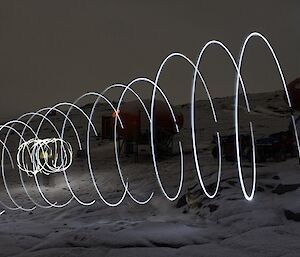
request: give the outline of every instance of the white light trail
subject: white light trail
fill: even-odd
[[[255,146],[255,128],[252,122],[248,122],[251,137],[253,170],[253,179],[250,193],[248,194],[245,186],[241,163],[239,135],[239,114],[238,110],[239,96],[239,89],[241,85],[248,113],[251,112],[245,85],[243,81],[241,72],[244,54],[248,43],[252,38],[259,38],[268,48],[277,66],[286,96],[289,108],[292,110],[292,106],[283,72],[272,46],[264,36],[256,31],[247,36],[243,43],[240,54],[236,60],[228,48],[221,42],[217,40],[212,40],[206,43],[200,50],[196,63],[183,54],[179,53],[172,53],[163,60],[159,67],[154,80],[144,77],[133,79],[129,84],[114,84],[108,87],[100,93],[90,92],[79,97],[72,103],[63,102],[49,108],[44,108],[37,111],[24,114],[17,119],[8,122],[0,126],[0,132],[7,130],[4,141],[0,140],[0,144],[2,148],[1,163],[1,173],[5,190],[13,206],[8,205],[1,201],[0,202],[4,209],[13,210],[33,211],[36,207],[43,208],[63,208],[75,200],[81,205],[90,206],[97,202],[97,198],[86,201],[81,200],[72,188],[67,171],[69,169],[71,173],[75,147],[83,150],[82,141],[70,114],[74,110],[78,111],[87,122],[86,133],[86,154],[89,173],[92,183],[92,188],[96,191],[101,203],[111,207],[115,207],[121,204],[128,195],[136,203],[142,205],[149,203],[154,195],[153,191],[143,199],[137,199],[130,190],[130,180],[124,177],[119,156],[117,132],[117,126],[124,127],[120,115],[115,115],[114,130],[114,153],[117,170],[123,189],[120,199],[112,203],[104,197],[101,189],[97,183],[93,167],[93,162],[91,156],[91,132],[98,136],[97,130],[93,120],[97,104],[102,101],[110,107],[112,113],[119,113],[124,98],[127,92],[132,93],[140,103],[145,113],[149,123],[151,155],[155,176],[162,193],[168,200],[173,201],[177,199],[181,193],[184,181],[184,157],[182,141],[178,141],[178,147],[180,155],[180,177],[175,195],[170,196],[162,182],[158,166],[154,136],[155,127],[154,118],[156,93],[160,94],[167,105],[173,120],[176,133],[181,132],[172,106],[165,93],[159,85],[160,78],[166,64],[178,58],[183,60],[194,69],[192,84],[191,105],[191,132],[194,161],[199,183],[205,195],[209,198],[213,198],[217,195],[220,185],[222,170],[222,148],[220,131],[216,132],[218,151],[218,163],[216,187],[212,192],[208,192],[203,180],[203,172],[199,158],[197,149],[195,121],[195,103],[196,83],[199,78],[208,98],[214,122],[218,124],[218,119],[211,94],[199,67],[204,54],[210,46],[216,46],[221,48],[229,58],[236,73],[235,88],[235,105],[234,112],[235,140],[237,167],[237,172],[242,192],[246,200],[250,201],[254,198],[257,176]],[[70,196],[64,203],[52,202],[45,195],[38,179],[38,174],[51,176],[55,173],[62,173]],[[12,169],[18,169],[20,180],[26,196],[33,206],[29,208],[20,205],[13,197],[8,186],[5,170],[5,159],[7,155]],[[133,89],[141,84],[151,88],[152,92],[150,111],[146,107],[141,96]],[[24,174],[34,182],[44,203],[40,203],[30,194],[24,181]],[[90,113],[87,113],[77,105],[88,97],[95,97]],[[50,114],[55,110],[64,120],[60,131],[51,119]],[[75,135],[77,146],[72,146],[65,138],[68,132],[66,128],[67,124],[71,125],[71,130]],[[55,133],[55,137],[40,137],[45,123],[49,124]],[[122,90],[116,105],[111,102],[106,95],[113,90]],[[8,142],[13,133],[20,139],[17,149],[10,149]],[[299,138],[293,114],[291,114],[292,123],[294,131],[299,158],[300,154]],[[41,119],[37,127],[32,124],[34,119]],[[26,132],[32,136],[28,139],[24,138]],[[14,127],[23,127],[22,132]],[[11,152],[16,152],[15,161]],[[68,107],[67,112],[60,109]],[[2,210],[0,215],[6,212]]]
[[[18,149],[17,156],[17,162],[18,168],[22,171],[26,172],[28,176],[34,176],[40,173],[47,175],[60,172],[70,167],[72,163],[73,152],[70,143],[60,139],[55,138],[37,139],[33,138],[21,144]],[[26,149],[29,153],[29,157],[26,161]],[[32,166],[30,170],[28,162],[27,161],[31,163]],[[62,155],[58,150],[63,149]]]

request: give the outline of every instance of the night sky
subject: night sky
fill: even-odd
[[[117,82],[126,83],[139,76],[146,76],[153,79],[161,61],[170,53],[176,51],[184,53],[195,61],[199,50],[209,39],[221,39],[232,51],[237,58],[243,39],[252,31],[259,31],[269,39],[278,56],[287,80],[290,81],[300,76],[300,14],[300,0],[239,1],[203,1],[197,0],[189,1],[175,0],[163,1],[153,0],[149,1],[133,0],[120,1],[110,0],[80,0],[0,0],[0,83],[1,87],[0,102],[0,121],[11,119],[24,112],[31,111],[63,101],[72,101],[83,93],[90,91],[101,91],[109,85]],[[259,92],[277,90],[282,88],[279,77],[270,54],[264,44],[256,39],[250,45],[247,51],[243,72],[248,92]],[[201,68],[213,96],[234,95],[234,70],[223,51],[213,46],[205,56]],[[166,69],[161,78],[161,86],[174,104],[189,102],[192,76],[192,69],[182,61],[173,61]]]

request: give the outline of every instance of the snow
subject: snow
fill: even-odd
[[[176,208],[177,201],[170,202],[160,193],[150,160],[145,156],[135,163],[132,157],[121,156],[121,165],[125,176],[130,182],[130,189],[134,196],[141,200],[147,198],[151,192],[155,192],[154,198],[146,206],[138,206],[128,196],[120,206],[112,208],[106,206],[100,200],[93,186],[85,161],[76,159],[68,172],[70,183],[76,194],[82,201],[88,202],[97,199],[93,206],[81,206],[74,200],[66,208],[38,209],[29,212],[7,210],[0,218],[0,257],[48,257],[52,256],[71,257],[117,256],[122,257],[140,256],[147,257],[173,256],[234,257],[252,256],[259,257],[293,257],[300,256],[300,222],[286,219],[285,210],[300,214],[300,187],[280,194],[275,192],[279,185],[294,185],[300,182],[299,162],[297,158],[291,158],[286,161],[277,163],[269,161],[258,165],[258,176],[256,196],[249,202],[244,199],[240,187],[235,164],[224,160],[222,164],[222,174],[220,191],[215,199],[209,199],[203,195],[197,180],[191,148],[191,139],[189,135],[189,106],[183,106],[182,111],[185,116],[185,125],[179,137],[183,139],[185,154],[185,181],[181,196],[187,193],[189,187],[193,205],[184,205],[180,208]],[[121,198],[122,186],[115,166],[112,143],[107,141],[99,142],[92,138],[92,158],[97,183],[106,199],[114,202]],[[284,101],[275,93],[251,95],[251,107],[260,113],[252,114],[257,134],[265,135],[288,128],[289,117],[283,114],[286,108]],[[204,182],[212,191],[216,180],[217,162],[211,155],[211,142],[215,127],[209,123],[210,115],[207,101],[198,101],[197,108],[199,141],[198,148],[200,162],[205,173]],[[179,155],[159,161],[162,180],[169,194],[174,195],[179,181]],[[52,202],[62,203],[70,198],[62,173],[54,175],[49,186],[42,186],[42,190]],[[232,134],[232,98],[216,99],[217,112],[222,128],[222,135]],[[5,168],[9,187],[16,201],[27,207],[32,206],[20,185],[16,171],[11,169],[7,164]],[[40,204],[45,204],[29,177],[25,181],[31,196]],[[244,161],[243,168],[246,185],[249,191],[252,183],[250,165]],[[81,136],[84,137],[84,125],[79,114],[73,115],[74,123],[81,126]],[[12,207],[11,203],[1,184],[0,200]],[[270,109],[267,98],[276,101],[277,110]],[[245,126],[248,118],[242,113],[241,126]],[[75,145],[75,137],[65,138]],[[58,117],[54,118],[59,123]]]

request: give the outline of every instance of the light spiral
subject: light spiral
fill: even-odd
[[[28,176],[33,176],[42,173],[48,175],[66,170],[71,166],[72,162],[73,153],[71,144],[63,140],[57,138],[35,139],[33,138],[21,144],[18,149],[17,156],[17,165],[20,170],[26,172]],[[28,153],[28,158],[26,162],[26,153]],[[30,170],[29,166],[30,164],[33,166]],[[27,161],[30,163],[28,164]]]
[[[118,113],[127,92],[133,93],[141,104],[149,122],[150,142],[152,161],[155,176],[162,193],[168,200],[173,201],[177,199],[181,193],[184,181],[184,157],[182,141],[178,140],[178,146],[180,157],[180,177],[175,195],[170,196],[161,179],[157,163],[156,148],[154,137],[155,124],[154,119],[155,102],[157,91],[162,96],[171,114],[177,134],[180,131],[173,108],[165,93],[159,85],[159,80],[166,63],[178,58],[184,60],[187,64],[192,66],[194,71],[192,83],[191,108],[191,132],[194,162],[200,186],[207,197],[213,198],[217,195],[220,185],[222,169],[222,148],[219,131],[216,132],[218,151],[218,159],[217,182],[213,193],[209,193],[203,181],[203,171],[200,167],[197,148],[195,122],[195,101],[196,83],[199,78],[205,90],[213,116],[214,122],[218,124],[218,118],[210,92],[199,67],[203,56],[207,49],[213,45],[220,47],[227,55],[231,62],[236,73],[235,88],[235,103],[234,114],[236,155],[238,176],[243,195],[248,202],[253,199],[255,192],[256,180],[255,127],[253,123],[249,121],[249,128],[251,137],[253,169],[253,180],[250,193],[247,192],[244,181],[240,153],[239,130],[239,114],[238,105],[241,87],[248,113],[251,111],[245,85],[241,73],[244,54],[249,40],[255,37],[261,39],[269,49],[276,64],[286,96],[288,107],[292,110],[292,106],[281,66],[271,45],[263,35],[257,32],[253,32],[245,39],[237,62],[227,47],[221,42],[217,40],[211,40],[202,48],[195,63],[186,56],[180,53],[172,53],[163,60],[158,70],[154,80],[143,77],[137,78],[126,84],[114,84],[108,87],[100,93],[90,92],[81,96],[72,103],[63,102],[49,108],[44,108],[38,111],[24,114],[17,119],[8,122],[0,126],[0,133],[5,131],[5,138],[0,144],[2,148],[1,167],[1,173],[5,189],[13,206],[9,206],[0,200],[3,209],[31,211],[37,207],[43,208],[64,207],[75,200],[80,204],[86,206],[93,205],[97,200],[84,201],[76,194],[69,181],[67,171],[72,169],[74,154],[73,149],[83,150],[83,143],[86,145],[86,155],[89,173],[93,187],[102,202],[108,206],[114,207],[120,205],[128,195],[137,204],[145,205],[153,198],[154,192],[143,199],[136,199],[129,188],[130,181],[125,177],[120,163],[117,136],[117,126],[123,127],[122,120],[119,115],[115,115],[114,130],[114,152],[118,175],[123,188],[121,196],[117,201],[111,202],[104,197],[95,177],[93,164],[91,156],[91,133],[95,136],[99,134],[93,121],[96,106],[101,101],[108,105],[112,113]],[[40,173],[51,176],[55,173],[62,173],[68,190],[71,195],[64,203],[53,202],[48,199],[41,188],[38,178]],[[25,208],[14,199],[7,184],[5,165],[5,156],[8,156],[12,169],[18,169],[21,183],[27,197],[33,205],[31,208]],[[87,123],[86,132],[86,142],[82,141],[70,114],[72,110],[78,111],[84,118]],[[146,107],[141,96],[133,89],[140,82],[144,82],[143,86],[151,87],[152,93],[150,111]],[[37,202],[30,194],[24,182],[24,174],[32,178],[43,200],[43,204]],[[83,108],[78,106],[79,102],[89,97],[96,98],[91,107],[90,113],[86,113]],[[123,90],[115,106],[106,95],[114,89]],[[60,130],[51,120],[51,114],[54,110],[64,119]],[[12,133],[18,136],[19,142],[17,149],[11,150],[7,142]],[[40,136],[46,122],[52,129],[54,137],[44,137]],[[294,116],[291,112],[291,118],[299,156],[300,152],[299,141]],[[74,133],[77,145],[72,145],[65,138],[69,130]],[[31,125],[35,118],[40,118],[40,122],[35,126]],[[11,153],[16,150],[16,161]],[[31,134],[30,139],[26,139],[26,133]],[[22,126],[21,131],[14,128]],[[69,108],[62,112],[61,108]],[[4,210],[0,214],[4,213]]]

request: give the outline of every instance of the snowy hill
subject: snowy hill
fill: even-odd
[[[46,209],[39,208],[28,212],[7,210],[0,218],[0,242],[1,256],[22,257],[79,256],[84,257],[105,256],[110,257],[149,256],[200,256],[209,257],[222,256],[293,257],[300,256],[300,203],[300,175],[298,158],[289,158],[285,161],[277,162],[270,160],[258,164],[256,194],[252,201],[245,200],[240,187],[236,163],[223,160],[220,190],[214,199],[207,198],[199,185],[193,157],[190,129],[190,105],[179,106],[185,118],[184,126],[177,138],[182,140],[184,152],[184,186],[179,199],[170,203],[160,191],[150,158],[146,157],[137,162],[130,156],[121,155],[121,163],[125,178],[129,178],[130,192],[140,200],[144,200],[154,191],[154,198],[145,206],[136,205],[128,196],[119,207],[107,207],[100,199],[93,185],[85,159],[74,158],[74,162],[68,171],[69,181],[77,197],[86,204],[96,198],[96,203],[90,206],[81,206],[74,199],[67,207]],[[219,125],[214,124],[208,102],[201,100],[196,103],[196,121],[197,145],[201,167],[204,172],[204,182],[210,192],[214,191],[217,175],[217,160],[211,155],[213,134],[219,129],[222,137],[234,133],[233,112],[234,106],[233,97],[214,99]],[[241,133],[248,133],[248,121],[252,120],[256,137],[264,136],[287,129],[290,121],[289,112],[281,91],[268,93],[250,95],[251,114],[247,114],[244,103],[240,103],[240,123]],[[121,198],[123,188],[116,167],[112,142],[92,136],[91,154],[97,184],[106,199],[115,203]],[[180,162],[179,154],[159,160],[158,166],[165,188],[169,194],[174,195],[179,181]],[[49,185],[41,187],[50,202],[60,204],[66,202],[71,196],[61,173],[53,175]],[[33,205],[22,189],[17,171],[5,164],[8,185],[15,200],[24,207],[29,208]],[[36,188],[31,178],[24,177],[30,196],[41,205],[47,205]],[[72,119],[77,127],[84,146],[86,122],[79,113],[74,112]],[[252,164],[244,160],[242,164],[247,191],[250,192],[252,181]],[[0,200],[9,206],[13,206],[1,182]],[[76,145],[76,137],[71,132],[65,137],[72,145]],[[57,114],[53,119],[54,124],[59,124],[63,120]],[[45,127],[42,133],[54,133],[49,127]],[[16,139],[12,138],[9,145],[17,145]]]

